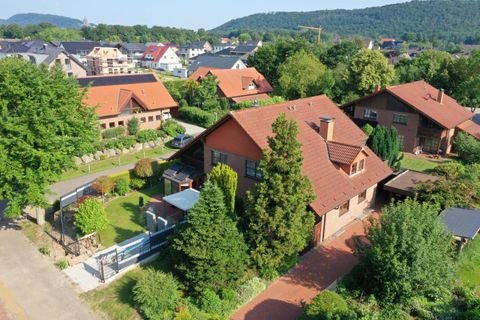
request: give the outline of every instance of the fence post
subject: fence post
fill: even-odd
[[[116,259],[116,270],[115,270],[117,274],[120,270],[119,264],[118,253],[118,248],[115,249]]]

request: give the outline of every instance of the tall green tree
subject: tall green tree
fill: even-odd
[[[455,137],[454,141],[454,145],[457,152],[461,160],[465,163],[480,163],[480,143],[477,139],[470,135],[466,133],[461,132]]]
[[[245,273],[247,264],[247,247],[241,234],[237,229],[236,224],[227,214],[222,192],[219,187],[207,180],[202,190],[199,200],[192,209],[188,212],[186,222],[175,235],[171,242],[172,255],[175,259],[175,267],[181,281],[197,296],[208,289],[218,293],[223,289],[233,287]]]
[[[389,85],[395,80],[395,72],[393,66],[389,64],[387,58],[384,57],[382,51],[374,51],[366,49],[361,49],[351,60],[344,74],[344,78],[348,85],[349,90],[362,96],[372,93],[377,85],[384,87]]]
[[[208,175],[208,179],[219,187],[222,192],[224,196],[225,203],[227,210],[230,214],[233,214],[235,207],[235,201],[236,193],[238,182],[238,175],[236,171],[227,165],[222,163],[218,163],[212,170]]]
[[[464,57],[457,60],[451,65],[450,76],[450,85],[449,90],[455,99],[457,99],[461,104],[474,110],[480,107],[480,50],[477,49],[473,51],[469,57]]]
[[[400,151],[400,143],[398,133],[394,127],[388,128],[378,125],[369,136],[367,141],[367,145],[383,160],[387,161],[389,166],[394,169],[400,169],[400,162],[403,158],[403,155]]]
[[[334,80],[329,74],[327,68],[312,53],[308,53],[304,51],[300,51],[288,58],[280,67],[278,83],[277,89],[280,94],[287,99],[293,99],[302,98],[328,92],[334,86]]]
[[[451,235],[447,232],[443,223],[438,216],[440,210],[437,206],[427,203],[420,203],[410,198],[402,202],[393,203],[385,207],[379,221],[374,223],[369,229],[367,237],[369,244],[360,248],[360,266],[356,274],[357,280],[362,290],[374,295],[384,302],[403,303],[416,296],[432,298],[434,299],[442,294],[442,289],[448,289],[452,282],[452,256]]]
[[[68,77],[59,69],[55,68],[50,71],[45,67],[38,67],[22,59],[10,58],[0,61],[0,199],[8,200],[7,216],[12,217],[20,216],[22,207],[29,205],[42,207],[46,205],[45,195],[47,186],[58,179],[63,170],[74,167],[73,156],[80,156],[94,150],[93,145],[99,140],[98,120],[93,109],[82,104],[83,93],[79,88],[75,79]]]
[[[260,167],[263,179],[256,186],[254,193],[247,193],[246,202],[246,233],[251,252],[251,258],[259,271],[265,276],[274,276],[277,270],[289,259],[296,256],[307,244],[312,234],[314,222],[314,215],[306,209],[315,198],[309,178],[302,174],[303,157],[300,143],[297,138],[298,132],[298,126],[296,122],[287,120],[285,114],[281,114],[272,125],[274,136],[268,138],[269,150],[264,151]]]

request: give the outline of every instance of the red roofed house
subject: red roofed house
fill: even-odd
[[[135,117],[139,119],[140,129],[155,129],[161,126],[161,121],[169,118],[177,113],[178,109],[178,105],[173,99],[163,85],[154,74],[147,73],[145,74],[131,74],[112,76],[102,76],[82,78],[77,79],[81,87],[88,87],[84,101],[87,106],[95,107],[96,112],[100,120],[100,125],[102,130],[119,126],[126,126],[129,120]]]
[[[172,71],[177,68],[181,68],[182,66],[180,59],[177,55],[174,49],[168,46],[164,45],[152,45],[147,47],[141,59],[141,66],[145,68],[164,70],[168,71]]]
[[[314,243],[317,244],[334,235],[354,220],[365,214],[366,210],[375,203],[377,184],[392,173],[389,167],[372,152],[365,144],[366,136],[333,102],[323,95],[264,107],[246,109],[231,112],[196,138],[185,147],[172,156],[172,159],[180,159],[184,167],[177,165],[174,170],[167,170],[163,177],[166,193],[173,192],[187,188],[194,184],[198,184],[198,177],[211,171],[214,165],[220,162],[225,163],[238,172],[238,195],[242,195],[260,180],[259,165],[262,155],[262,150],[268,148],[267,137],[273,135],[271,125],[281,113],[285,113],[287,118],[297,122],[299,130],[298,139],[302,145],[303,157],[303,172],[312,182],[316,198],[309,206],[316,218],[316,223],[313,232]]]
[[[188,78],[198,81],[209,75],[215,75],[218,81],[218,93],[220,97],[224,97],[235,103],[247,100],[259,100],[269,98],[269,93],[273,91],[271,86],[262,74],[259,73],[255,68],[233,69],[215,69],[200,67]]]
[[[388,127],[394,127],[398,130],[403,151],[408,152],[421,152],[446,154],[452,152],[452,142],[456,134],[460,131],[466,132],[480,140],[480,126],[471,121],[474,114],[463,107],[455,100],[444,93],[443,90],[439,90],[424,81],[417,81],[377,90],[372,94],[345,104],[342,108],[362,127],[365,123],[378,124]]]

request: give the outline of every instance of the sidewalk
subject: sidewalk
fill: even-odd
[[[324,245],[314,248],[302,257],[300,263],[293,269],[275,281],[263,292],[249,303],[239,310],[232,316],[232,320],[289,320],[298,319],[302,313],[302,300],[307,303],[321,291],[328,288],[353,268],[357,262],[357,258],[353,252],[355,238],[361,238],[365,236],[364,226],[369,222],[365,220],[357,220],[338,237]]]

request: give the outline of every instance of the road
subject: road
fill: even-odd
[[[85,305],[81,302],[75,289],[69,282],[64,274],[55,268],[47,258],[42,256],[14,225],[7,227],[5,221],[0,226],[0,319],[17,319],[42,320],[47,319],[74,320],[97,319],[96,315]]]

